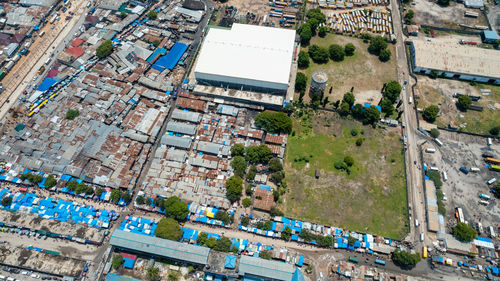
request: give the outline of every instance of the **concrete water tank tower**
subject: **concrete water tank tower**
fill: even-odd
[[[319,94],[323,91],[325,90],[327,83],[328,79],[328,75],[326,72],[322,71],[315,71],[312,75],[311,83],[310,88],[310,94]]]

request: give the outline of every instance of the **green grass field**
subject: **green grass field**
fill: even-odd
[[[402,148],[397,130],[385,131],[363,126],[354,121],[336,119],[335,115],[294,118],[296,134],[288,138],[285,166],[288,189],[281,206],[287,216],[340,227],[351,230],[376,234],[397,239],[402,239],[407,232],[407,203]],[[334,169],[334,162],[343,160],[345,155],[351,155],[355,161],[350,174]],[[360,136],[366,140],[359,148],[355,143]],[[351,128],[357,128],[359,134],[353,138],[351,134]],[[316,168],[321,170],[320,179],[314,179]]]

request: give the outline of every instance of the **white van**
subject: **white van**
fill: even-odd
[[[415,226],[418,227],[419,225],[418,219],[415,219]]]

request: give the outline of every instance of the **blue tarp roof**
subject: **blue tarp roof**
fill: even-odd
[[[227,256],[226,257],[224,266],[225,268],[234,269],[236,266],[236,256],[229,255]]]
[[[486,237],[482,237],[478,236],[476,239],[480,241],[489,242],[491,243],[492,242],[491,239],[490,239]]]
[[[165,54],[167,50],[163,48],[158,48],[152,53],[154,54],[150,55],[146,61],[146,62],[151,63],[152,63],[155,58],[160,54]]]
[[[136,260],[135,259],[127,258],[123,258],[124,262],[123,266],[126,268],[133,269]]]
[[[484,37],[488,40],[498,40],[499,38],[498,34],[494,31],[490,30],[485,30],[483,31]]]
[[[157,60],[155,64],[153,64],[152,68],[157,70],[162,72],[165,68],[166,69],[172,70],[180,59],[188,47],[186,44],[177,42],[173,46],[169,52],[164,56]]]
[[[56,80],[49,78],[45,78],[41,84],[39,86],[37,90],[42,92],[46,91],[52,86],[56,83]]]

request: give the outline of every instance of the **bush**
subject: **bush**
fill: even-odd
[[[411,24],[412,20],[414,16],[414,11],[410,9],[405,15],[404,17],[405,21],[407,24]]]
[[[458,99],[457,106],[460,110],[465,111],[469,109],[472,102],[471,98],[470,97],[465,95],[462,95],[458,97]]]
[[[2,206],[7,207],[9,207],[12,203],[12,199],[13,201],[12,197],[7,197],[9,196],[2,198],[1,202]]]
[[[282,216],[284,215],[282,211],[280,211],[277,207],[273,206],[272,208],[271,206],[270,215],[272,217],[278,216]]]
[[[464,242],[469,242],[473,240],[477,237],[477,233],[472,227],[465,223],[459,222],[458,222],[456,226],[453,229],[453,234],[457,239],[458,240]]]
[[[497,183],[493,188],[494,193],[496,198],[500,198],[500,183]]]
[[[102,59],[110,55],[113,51],[113,44],[111,40],[107,40],[101,44],[96,50],[96,56],[100,59]]]
[[[432,106],[427,107],[422,114],[423,119],[431,123],[435,121],[437,117],[439,112],[439,108],[435,105],[430,105]]]
[[[354,245],[357,240],[357,239],[351,236],[348,236],[348,245],[353,246],[354,246]]]
[[[353,56],[356,48],[355,47],[352,43],[349,43],[344,46],[344,51],[346,56]]]
[[[350,156],[348,155],[344,157],[344,162],[345,162],[347,166],[353,166],[354,162],[354,159]]]
[[[155,236],[161,238],[175,241],[179,241],[182,237],[183,233],[183,231],[180,227],[177,221],[171,218],[162,218],[159,222],[156,229],[155,234]]]
[[[435,79],[438,78],[438,72],[434,70],[432,70],[429,75],[429,76],[431,79]]]
[[[147,275],[148,280],[153,280],[151,281],[158,280],[159,276],[159,269],[160,268],[151,266],[147,268],[146,277]]]
[[[233,157],[240,156],[244,156],[245,154],[245,146],[244,148],[243,144],[237,143],[231,147],[231,154]]]
[[[331,60],[339,62],[344,60],[345,53],[344,48],[343,48],[339,45],[335,44],[331,44],[329,48],[329,55]]]
[[[430,135],[434,138],[438,138],[440,134],[439,130],[435,128],[432,128],[430,131]]]
[[[289,134],[292,130],[292,121],[289,116],[282,112],[273,113],[265,111],[258,114],[255,118],[255,124],[266,131],[272,133],[278,133],[283,132]]]
[[[491,133],[489,134],[495,135],[499,135],[500,131],[500,126],[494,126],[496,127],[492,127],[489,132]]]
[[[122,256],[120,255],[115,255],[112,260],[112,266],[116,271],[124,262],[124,260]]]
[[[68,111],[67,109],[66,115],[66,119],[70,120],[74,120],[75,118],[79,116],[79,111],[74,109],[69,109]]]
[[[320,64],[327,63],[329,59],[329,53],[327,49],[316,45],[313,45],[308,48],[308,52],[309,56],[315,63]]]
[[[234,176],[229,178],[226,182],[226,196],[231,202],[235,202],[239,200],[241,198],[242,194],[242,184],[243,182],[241,178],[236,176]]]
[[[368,50],[371,54],[378,55],[376,56],[380,55],[381,51],[386,49],[388,44],[387,43],[386,39],[380,36],[376,36],[370,40],[370,44],[368,48]]]
[[[295,81],[295,91],[298,92],[305,92],[307,84],[307,78],[305,74],[300,72],[297,72],[296,78]]]
[[[251,165],[249,170],[246,176],[246,180],[249,181],[253,181],[255,177],[257,172],[257,168],[253,165]],[[248,189],[247,187],[247,195],[251,195],[252,194],[252,190],[250,185]],[[248,194],[248,190],[250,189],[250,194]]]
[[[271,252],[267,250],[264,250],[259,253],[259,257],[263,259],[270,260],[272,257]]]
[[[344,102],[342,102],[340,107],[338,111],[338,112],[340,115],[345,117],[345,116],[349,115],[350,111],[350,107],[348,103]]]
[[[408,252],[400,250],[396,250],[396,251],[392,253],[392,259],[395,264],[405,269],[411,269],[416,266],[416,265],[420,260],[420,255],[418,254],[411,254]]]
[[[252,200],[249,198],[244,198],[242,201],[243,206],[246,208],[250,207],[252,203]]]
[[[309,67],[310,63],[310,59],[308,53],[303,51],[300,51],[298,57],[298,67],[302,69]]]
[[[437,187],[441,187],[442,185],[441,176],[439,172],[433,170],[429,170],[427,173],[427,176],[433,181],[435,186]]]
[[[356,141],[356,146],[361,146],[364,141],[364,138],[358,138]]]
[[[158,40],[154,40],[152,43],[154,47],[158,47],[161,42]]]
[[[127,13],[123,11],[121,11],[119,16],[121,19],[125,19],[127,17]]]
[[[384,50],[381,50],[379,56],[379,60],[382,62],[386,62],[390,60],[391,54],[390,50],[386,49],[382,49]]]
[[[358,135],[358,131],[357,128],[352,128],[351,131],[351,135],[353,136],[357,136]]]
[[[324,37],[325,37],[328,31],[328,27],[326,26],[322,26],[319,28],[318,35],[323,38]]]

